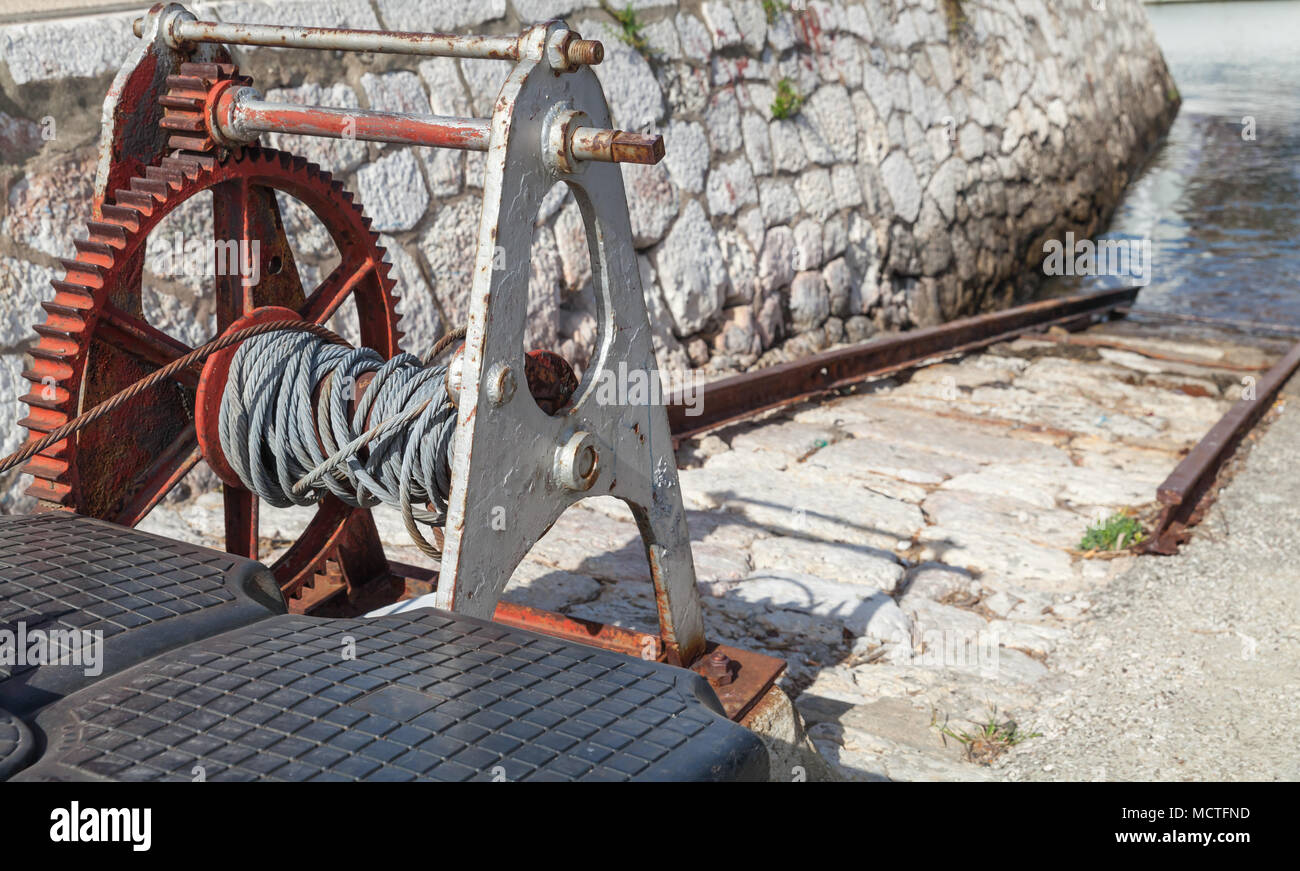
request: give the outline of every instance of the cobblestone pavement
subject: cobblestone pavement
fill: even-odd
[[[1229,407],[1268,357],[1247,346],[1156,338],[1132,324],[1119,322],[1085,333],[1088,344],[1025,339],[872,383],[846,395],[698,439],[678,453],[709,637],[784,657],[790,666],[784,681],[823,756],[845,777],[858,780],[982,780],[1052,775],[1051,751],[1069,731],[1070,684],[1079,653],[1064,666],[1059,651],[1092,631],[1094,605],[1110,586],[1162,557],[1099,558],[1075,550],[1090,523],[1127,508],[1150,520],[1156,488],[1185,452]],[[506,598],[581,617],[654,631],[656,614],[648,571],[630,512],[618,501],[596,498],[567,511],[518,569]],[[165,534],[215,542],[220,496],[208,494],[155,511],[146,525]],[[998,759],[999,745],[964,742],[991,721],[1032,736]],[[305,513],[291,510],[264,518],[262,534],[274,544],[293,539]],[[396,517],[377,516],[394,559],[420,562]],[[1123,776],[1123,769],[1102,771],[1079,762],[1061,770],[1062,777]],[[1150,597],[1134,597],[1134,607],[1156,608]]]

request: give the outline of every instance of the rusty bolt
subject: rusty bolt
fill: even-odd
[[[703,674],[713,686],[722,686],[729,685],[733,680],[730,658],[720,651],[716,651],[705,659],[702,669]]]
[[[664,157],[665,149],[662,136],[655,134],[646,134],[592,127],[579,127],[571,132],[570,153],[579,159],[621,163],[656,164]]]
[[[581,39],[574,39],[568,43],[566,54],[567,59],[571,64],[580,65],[598,65],[603,61],[604,55],[603,45],[599,40]]]
[[[665,149],[663,138],[659,135],[643,134],[619,131],[611,144],[611,152],[616,162],[651,165],[656,164],[664,157]]]

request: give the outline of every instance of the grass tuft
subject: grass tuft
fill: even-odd
[[[780,80],[777,85],[775,98],[771,106],[771,112],[773,119],[780,120],[788,119],[798,113],[804,102],[803,98],[797,91],[792,80],[787,77]]]
[[[957,36],[963,26],[967,23],[967,19],[961,4],[961,0],[942,0],[942,4],[945,15],[947,19],[949,36]]]
[[[983,765],[988,765],[1012,747],[1032,738],[1041,737],[1041,732],[1027,733],[1020,731],[1017,724],[1011,719],[998,724],[995,711],[991,711],[988,722],[982,726],[973,734],[964,731],[957,733],[945,724],[941,725],[937,722],[937,712],[932,715],[932,726],[944,736],[954,739],[965,746],[968,760]]]
[[[602,0],[602,5],[605,9],[617,22],[620,28],[619,38],[639,52],[644,54],[649,46],[641,31],[642,24],[639,19],[636,12],[630,4],[624,7],[621,11],[612,7],[606,0]]]
[[[1126,509],[1088,527],[1078,547],[1080,551],[1117,551],[1143,542],[1147,536],[1140,523],[1131,510]]]

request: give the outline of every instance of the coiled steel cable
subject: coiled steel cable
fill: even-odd
[[[380,502],[399,509],[408,532],[421,551],[436,557],[440,551],[423,536],[420,525],[443,525],[450,488],[450,467],[457,412],[445,389],[446,366],[425,364],[420,358],[404,353],[385,361],[374,349],[341,347],[300,331],[251,337],[235,352],[220,411],[220,438],[224,456],[247,488],[277,507],[314,504],[330,492],[351,506],[369,507]],[[347,410],[359,378],[373,374],[350,414]]]

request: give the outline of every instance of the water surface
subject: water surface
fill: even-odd
[[[1183,102],[1179,114],[1148,166],[1130,186],[1104,238],[1147,238],[1152,242],[1152,280],[1139,296],[1138,308],[1300,326],[1300,0],[1271,0],[1264,2],[1180,3],[1146,7]],[[1129,282],[1122,279],[1093,277],[1052,280],[1048,293],[1090,291]],[[1248,120],[1254,120],[1254,140],[1242,137]]]

